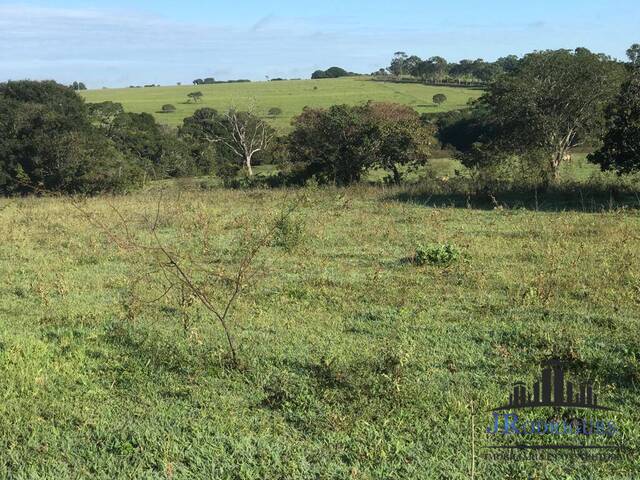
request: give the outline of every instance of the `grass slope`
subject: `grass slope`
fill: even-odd
[[[160,122],[175,126],[180,124],[183,118],[189,116],[198,108],[211,107],[221,110],[234,106],[243,109],[255,106],[257,112],[266,116],[269,109],[276,106],[282,109],[283,114],[272,119],[273,126],[285,131],[289,126],[291,118],[300,113],[305,106],[318,107],[326,107],[336,104],[359,104],[369,100],[395,102],[409,105],[421,112],[433,112],[464,108],[469,99],[479,97],[481,91],[471,89],[427,86],[418,84],[399,84],[375,82],[365,77],[335,79],[265,82],[187,86],[160,87],[133,89],[107,89],[81,92],[88,102],[112,101],[122,103],[127,111],[153,113]],[[194,91],[200,91],[205,95],[199,104],[187,103],[187,94]],[[433,105],[432,98],[437,93],[447,94],[448,101],[440,106]],[[157,113],[164,104],[173,104],[177,110],[169,114]]]
[[[305,191],[307,201],[295,215],[305,234],[298,245],[269,247],[261,256],[266,272],[233,312],[233,323],[245,369],[225,368],[223,335],[196,304],[187,310],[195,324],[186,336],[180,325],[181,311],[168,299],[157,304],[133,303],[130,294],[135,278],[144,268],[140,258],[116,248],[62,199],[36,198],[0,201],[0,390],[0,478],[77,478],[304,479],[308,478],[403,479],[469,479],[472,466],[471,411],[476,411],[475,448],[487,444],[488,409],[503,403],[514,380],[534,381],[538,362],[554,354],[568,361],[582,377],[594,380],[602,402],[620,410],[612,413],[630,446],[639,443],[640,322],[640,217],[634,209],[596,213],[442,208],[402,201],[397,189],[358,188]],[[232,268],[235,245],[246,233],[243,224],[264,228],[291,199],[287,191],[179,191],[165,192],[159,234],[168,244],[198,256],[194,243],[209,241],[206,260],[223,271]],[[597,479],[636,478],[639,460],[576,467],[573,461],[532,464],[487,463],[476,458],[476,478]],[[118,228],[117,206],[138,236],[145,238],[143,213],[154,217],[157,197],[153,191],[128,197],[88,199],[86,206],[99,220]],[[452,242],[462,250],[465,258],[449,266],[413,266],[405,261],[419,244]],[[147,284],[140,292],[152,297],[157,291]]]

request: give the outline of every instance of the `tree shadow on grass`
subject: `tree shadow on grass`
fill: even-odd
[[[483,210],[508,209],[506,210],[522,209],[548,212],[571,211],[592,213],[622,209],[640,209],[640,192],[626,189],[608,188],[600,188],[576,184],[571,184],[541,189],[512,189],[499,191],[466,193],[453,190],[445,191],[436,191],[416,186],[390,195],[385,199],[399,202],[416,204],[434,208],[463,208]]]

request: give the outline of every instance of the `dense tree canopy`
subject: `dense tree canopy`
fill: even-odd
[[[606,169],[614,169],[622,173],[640,171],[640,64],[633,69],[628,80],[624,83],[616,100],[607,113],[607,129],[602,148],[589,158],[599,164]]]
[[[356,75],[355,73],[346,71],[345,69],[338,67],[331,67],[326,70],[317,70],[312,74],[311,79],[337,78]]]
[[[393,75],[400,76],[411,76],[426,82],[476,82],[489,83],[495,80],[500,74],[513,72],[517,67],[520,61],[518,57],[514,55],[500,58],[494,62],[486,62],[481,59],[472,60],[464,59],[457,63],[450,63],[444,58],[440,56],[433,56],[424,60],[414,54],[410,56],[403,52],[396,52],[387,71]],[[375,73],[379,76],[384,70]]]
[[[0,84],[0,190],[5,193],[15,193],[41,190],[91,193],[108,190],[122,190],[135,183],[141,171],[125,157],[107,137],[101,135],[91,123],[87,108],[82,100],[72,89],[53,82],[18,81]]]
[[[315,109],[307,108],[294,122],[294,130],[289,136],[288,148],[291,161],[296,165],[302,180],[314,177],[320,182],[344,185],[358,182],[366,171],[374,167],[385,168],[396,182],[401,179],[400,165],[408,166],[423,164],[426,160],[429,147],[433,142],[431,129],[422,124],[417,113],[410,108],[402,105],[383,103],[370,103],[363,106],[336,105],[326,109]]]
[[[550,174],[554,179],[558,176],[560,164],[572,149],[600,135],[604,124],[604,110],[618,92],[625,70],[622,65],[603,55],[592,53],[585,49],[579,49],[575,51],[563,50],[537,52],[527,55],[513,72],[503,75],[492,85],[480,101],[493,113],[497,120],[500,133],[498,141],[501,151],[517,154],[536,155],[545,163]]]

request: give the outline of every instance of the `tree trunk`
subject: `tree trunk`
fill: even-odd
[[[395,184],[399,185],[401,182],[402,177],[396,165],[394,164],[391,165],[391,170],[393,175],[394,181]]]
[[[249,176],[253,176],[253,173],[251,163],[251,158],[249,155],[245,160],[245,165]]]
[[[562,160],[564,156],[564,152],[556,152],[551,159],[550,164],[551,168],[552,178],[554,182],[558,182],[560,178],[560,165]]]

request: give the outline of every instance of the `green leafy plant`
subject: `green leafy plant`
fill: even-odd
[[[447,243],[445,244],[419,245],[416,249],[413,259],[413,263],[418,266],[423,266],[427,264],[442,266],[447,266],[459,260],[463,256],[461,251],[457,246]]]

